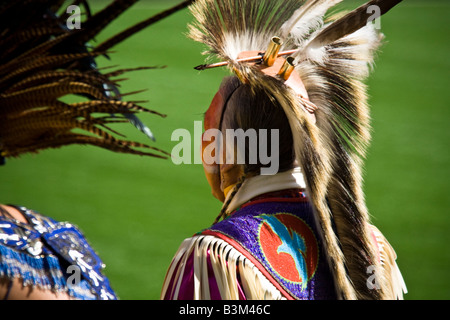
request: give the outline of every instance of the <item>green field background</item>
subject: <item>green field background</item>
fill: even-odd
[[[449,27],[450,1],[422,1],[406,0],[381,19],[381,26],[387,40],[376,60],[375,70],[368,81],[372,114],[373,138],[365,166],[365,188],[367,203],[374,221],[395,248],[399,263],[409,291],[405,299],[450,299],[450,272],[449,157],[449,113],[450,91]],[[106,265],[105,271],[121,299],[158,299],[167,267],[182,240],[212,223],[222,205],[211,196],[201,165],[174,165],[171,161],[119,154],[87,146],[72,146],[8,160],[6,165],[0,168],[0,202],[24,205],[59,220],[71,221],[83,231]],[[129,80],[122,83],[122,92],[149,89],[130,99],[149,101],[143,105],[167,114],[165,119],[152,115],[144,115],[140,118],[154,131],[157,141],[153,145],[170,152],[177,142],[171,141],[171,133],[179,127],[193,132],[194,121],[200,121],[227,70],[195,71],[193,67],[203,62],[202,46],[186,38],[187,24],[191,19],[188,12],[184,10],[136,35],[115,48],[110,61],[104,58],[99,59],[100,66],[117,65],[122,67],[163,66],[167,68],[128,73]],[[141,1],[114,22],[99,36],[99,40],[175,4],[178,0],[162,1]],[[147,143],[144,136],[125,125],[128,138]],[[95,11],[106,5],[108,1],[93,1]],[[364,1],[347,1],[349,7],[354,8]]]

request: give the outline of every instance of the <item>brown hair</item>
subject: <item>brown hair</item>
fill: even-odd
[[[226,135],[226,129],[241,129],[245,131],[251,129],[255,130],[259,141],[259,134],[261,129],[266,129],[268,134],[267,141],[267,152],[271,155],[272,149],[270,141],[271,130],[277,129],[279,134],[278,149],[279,147],[279,172],[292,169],[295,157],[292,134],[288,120],[282,108],[274,97],[269,96],[262,88],[258,88],[247,84],[242,84],[238,78],[234,77],[230,77],[225,80],[225,86],[235,88],[230,94],[224,107],[221,124],[221,131]],[[246,143],[244,152],[246,161],[244,165],[244,174],[259,174],[261,168],[268,165],[262,164],[258,158],[256,163],[249,163],[249,148],[255,147]]]
[[[288,170],[292,168],[295,160],[295,153],[293,147],[293,139],[292,134],[288,120],[282,108],[274,97],[269,96],[263,89],[252,86],[248,84],[244,84],[236,77],[226,77],[222,83],[221,89],[225,96],[225,101],[219,126],[221,131],[226,134],[226,129],[241,129],[245,131],[254,128],[259,142],[259,129],[266,129],[268,134],[267,139],[267,153],[272,155],[271,138],[271,129],[278,129],[278,153],[279,157],[278,161],[279,165],[278,170],[280,172]],[[220,213],[214,223],[225,217],[228,206],[235,195],[239,190],[246,178],[250,175],[259,175],[260,169],[268,165],[262,164],[258,157],[256,163],[249,163],[249,158],[250,148],[255,147],[245,143],[245,150],[241,150],[245,157],[245,164],[243,164],[243,175],[239,177],[230,195],[224,204]]]

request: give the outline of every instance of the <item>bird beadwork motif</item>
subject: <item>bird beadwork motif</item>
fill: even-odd
[[[288,281],[301,284],[302,291],[306,289],[309,280],[314,274],[318,264],[318,249],[317,242],[313,233],[309,226],[301,219],[289,213],[280,213],[273,215],[269,215],[263,214],[257,217],[262,219],[259,232],[259,241],[263,252],[268,263],[277,274],[282,278]]]

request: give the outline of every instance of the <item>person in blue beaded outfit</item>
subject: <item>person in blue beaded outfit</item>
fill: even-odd
[[[9,206],[1,205],[0,210],[0,297],[4,299],[71,299],[94,300],[99,299],[106,300],[117,299],[116,295],[112,289],[108,280],[102,273],[104,265],[77,227],[69,223],[56,221],[24,207]]]
[[[106,53],[109,49],[141,30],[188,6],[193,0],[184,1],[113,36],[102,43],[93,45],[95,38],[112,21],[137,1],[115,0],[94,14],[90,9],[88,1],[74,1],[70,6],[64,1],[47,1],[0,0],[0,106],[0,165],[4,165],[6,159],[16,157],[26,153],[37,153],[42,150],[74,144],[91,145],[122,153],[163,158],[167,158],[167,153],[154,147],[114,136],[122,134],[109,128],[110,123],[129,122],[154,141],[153,133],[136,117],[135,113],[144,112],[162,115],[132,102],[124,101],[114,78],[131,69],[121,69],[106,73],[97,68],[95,58]],[[0,205],[0,299],[118,299],[103,272],[104,264],[76,226],[66,222],[60,222],[25,207],[9,205]],[[79,102],[67,103],[67,96],[82,98]],[[139,67],[131,70],[149,69]]]

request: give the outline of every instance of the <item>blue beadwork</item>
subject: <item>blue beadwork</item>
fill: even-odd
[[[111,288],[108,280],[102,273],[104,265],[78,228],[72,224],[64,222],[59,222],[23,207],[15,207],[28,219],[29,225],[4,216],[0,216],[0,277],[13,278],[21,278],[25,286],[35,286],[49,290],[66,292],[75,299],[118,299]]]
[[[204,234],[215,235],[229,239],[238,244],[270,274],[274,281],[294,298],[302,300],[333,300],[337,298],[334,288],[334,281],[324,251],[320,249],[322,246],[311,205],[307,202],[284,201],[268,198],[263,201],[253,203],[249,202],[226,219],[203,231]],[[281,252],[291,252],[296,263],[297,270],[302,278],[309,281],[295,282],[283,278],[266,257],[262,248],[259,232],[263,223],[268,223],[280,241],[277,248]],[[318,251],[318,262],[312,277],[308,279],[306,264],[302,262],[302,258],[296,259],[293,251],[306,252],[304,239],[297,238],[288,225],[284,225],[279,220],[276,227],[274,222],[278,214],[294,216],[303,221],[310,229],[317,241]]]

